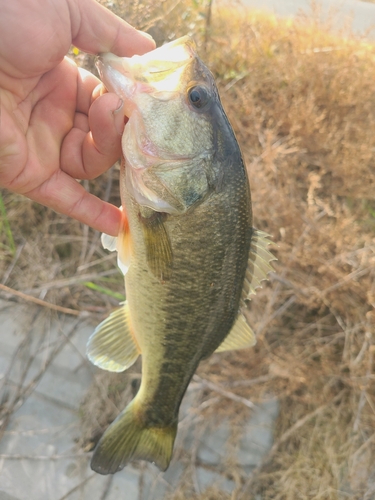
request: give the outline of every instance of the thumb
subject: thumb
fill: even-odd
[[[142,54],[155,48],[155,43],[151,36],[147,34],[137,30],[100,4],[95,0],[74,0],[73,2],[69,2],[72,31],[72,41],[75,46],[84,51],[89,53],[112,52],[120,56],[131,56],[135,54]]]

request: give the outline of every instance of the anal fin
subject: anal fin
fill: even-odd
[[[113,312],[101,323],[97,327],[88,340],[86,353],[89,359],[93,364],[105,370],[116,372],[121,372],[132,366],[140,354],[140,350],[132,332],[130,324],[128,306],[126,302],[122,307]]]
[[[245,348],[254,346],[256,343],[256,338],[254,333],[250,326],[247,323],[245,318],[242,313],[240,313],[232,328],[227,336],[224,340],[216,350],[215,352],[220,352]]]

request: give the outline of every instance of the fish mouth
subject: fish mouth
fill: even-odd
[[[137,65],[138,61],[141,57],[142,62],[141,66],[144,66],[150,74],[154,74],[163,73],[169,71],[173,71],[190,62],[193,58],[197,57],[195,44],[192,38],[188,36],[185,36],[163,45],[141,56],[134,56],[130,59]]]
[[[101,79],[108,91],[115,93],[121,97],[127,99],[131,99],[134,94],[135,90],[141,86],[143,92],[174,92],[179,86],[186,66],[192,62],[197,56],[195,44],[193,40],[188,36],[184,36],[141,56],[137,55],[130,57],[119,57],[111,53],[105,53],[99,55],[96,63]]]
[[[130,98],[134,91],[135,83],[132,77],[131,65],[129,64],[130,58],[121,58],[111,53],[105,53],[99,55],[96,62],[96,66],[98,70],[101,79],[108,91],[116,93],[118,96]]]

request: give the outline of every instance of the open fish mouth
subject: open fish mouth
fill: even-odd
[[[186,36],[162,46],[148,53],[141,56],[136,55],[130,58],[126,57],[119,57],[111,53],[108,53],[99,55],[96,63],[101,79],[108,90],[131,99],[138,83],[142,85],[144,92],[173,92],[178,88],[186,66],[190,64],[197,56],[195,45],[194,41],[190,37]]]

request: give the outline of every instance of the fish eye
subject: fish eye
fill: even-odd
[[[208,101],[210,96],[209,95],[208,91],[205,87],[201,86],[195,86],[188,90],[188,97],[190,102],[195,108],[200,109],[207,104]]]

